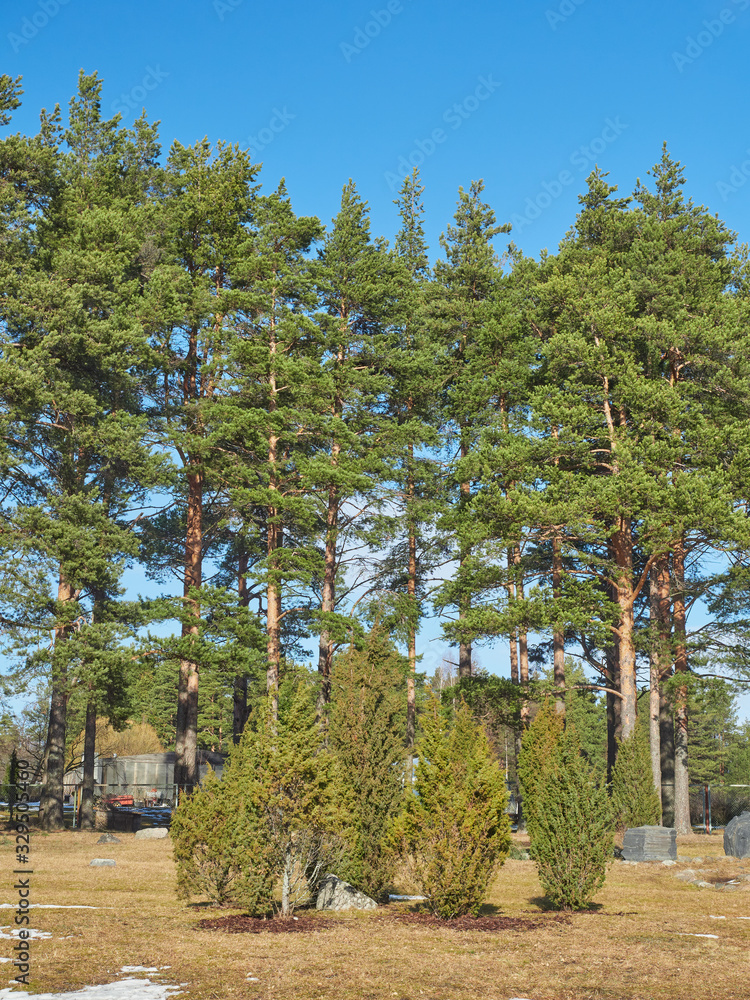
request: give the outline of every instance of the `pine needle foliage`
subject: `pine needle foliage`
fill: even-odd
[[[573,725],[569,724],[552,746],[533,789],[533,823],[530,827],[531,841],[531,857],[536,863],[538,875],[546,896],[555,908],[566,910],[584,909],[604,883],[607,863],[613,853],[613,823],[611,806],[604,781],[582,756],[579,737]],[[545,716],[539,726],[547,725],[547,734],[553,729]]]
[[[661,802],[654,785],[648,738],[648,734],[637,725],[632,734],[623,741],[618,741],[618,752],[612,775],[612,802],[617,829],[624,829],[646,825],[658,825],[661,821]]]
[[[389,834],[403,800],[403,764],[406,724],[405,678],[408,664],[404,657],[396,651],[385,633],[376,625],[371,632],[364,650],[352,649],[334,661],[329,734],[329,743],[339,762],[352,823],[354,842],[343,877],[373,898],[381,898],[393,880],[396,861]]]
[[[411,875],[435,915],[448,919],[468,914],[477,915],[486,897],[488,888],[508,854],[510,846],[510,825],[506,814],[507,796],[503,773],[492,753],[484,729],[475,722],[467,705],[462,702],[451,724],[442,716],[436,699],[423,717],[423,735],[417,746],[419,762],[416,769],[413,793],[395,827],[395,841]]]
[[[278,718],[274,718],[272,700],[268,699],[259,709],[256,728],[247,726],[233,759],[229,782],[243,803],[250,820],[257,816],[276,877],[281,879],[281,900],[272,900],[273,906],[285,916],[291,916],[295,908],[314,897],[319,882],[329,870],[337,868],[347,853],[348,816],[343,801],[338,765],[334,755],[324,744],[323,732],[317,720],[311,687],[302,678],[297,680],[290,704],[280,696]]]
[[[554,704],[548,699],[537,713],[523,737],[517,764],[517,770],[523,794],[523,809],[527,828],[532,839],[534,838],[538,793],[543,786],[543,773],[564,733],[564,717],[556,712]]]
[[[173,816],[170,831],[177,870],[177,895],[184,900],[204,896],[217,905],[232,902],[244,906],[254,915],[266,913],[270,907],[274,875],[272,860],[261,824],[238,796],[238,784],[219,780],[210,768],[202,784],[189,795],[183,796]]]

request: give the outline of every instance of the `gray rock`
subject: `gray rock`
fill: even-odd
[[[168,835],[168,830],[164,827],[153,827],[149,828],[139,829],[135,834],[135,839],[165,839]]]
[[[713,883],[706,881],[700,881],[693,883],[700,888],[714,888]]]
[[[673,877],[681,881],[691,882],[697,878],[697,874],[694,870],[690,869],[686,869],[680,872],[676,873]]]
[[[692,859],[692,863],[697,864],[702,864],[704,860],[702,857],[695,857],[693,858]]]
[[[334,875],[329,873],[323,879],[320,884],[316,905],[316,909],[339,910],[353,909],[368,910],[374,909],[378,906],[375,901],[349,884],[339,879]]]
[[[740,858],[750,858],[750,812],[745,811],[731,820],[727,825],[724,834],[724,847],[725,855]]]
[[[655,861],[676,860],[677,855],[676,842],[676,830],[672,828],[666,828],[658,826],[642,826],[635,828],[627,829],[624,835],[622,853],[625,860],[640,862],[645,861]]]
[[[97,844],[110,844],[121,843],[120,839],[110,833],[105,833],[98,839]]]
[[[670,860],[665,860],[661,862],[662,866],[667,866],[665,867],[674,866],[678,863],[674,860],[668,859]]]
[[[90,862],[90,866],[99,866],[103,867],[116,866],[116,861],[112,859],[94,859]]]

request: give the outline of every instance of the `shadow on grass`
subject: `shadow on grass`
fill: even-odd
[[[603,904],[597,903],[590,903],[585,907],[575,910],[565,910],[558,906],[556,906],[545,896],[533,897],[528,900],[530,904],[534,905],[544,912],[577,913],[597,913],[603,911]]]

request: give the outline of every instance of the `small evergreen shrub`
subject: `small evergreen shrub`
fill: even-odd
[[[565,910],[583,909],[604,883],[607,863],[613,855],[613,821],[611,805],[605,784],[583,758],[576,730],[570,723],[550,748],[550,752],[534,785],[533,824],[531,828],[531,857],[536,863],[538,875],[546,895],[554,907]]]
[[[254,915],[269,911],[275,869],[258,823],[253,821],[243,803],[229,783],[220,782],[210,768],[203,782],[191,795],[183,797],[173,815],[170,831],[177,871],[177,894],[182,899],[205,896],[212,902],[220,905],[231,902],[244,906]]]
[[[616,827],[624,829],[646,825],[658,825],[661,821],[661,802],[654,785],[648,736],[643,729],[636,727],[633,733],[623,741],[619,741],[616,761],[612,774],[612,802]]]
[[[543,787],[543,773],[554,754],[564,731],[565,721],[563,716],[555,711],[554,704],[547,700],[537,713],[523,737],[517,763],[517,771],[523,795],[522,805],[527,829],[532,840],[534,836],[537,792]]]
[[[435,701],[423,719],[423,736],[416,749],[419,757],[413,792],[396,824],[394,837],[400,854],[433,913],[442,918],[448,919],[467,914],[477,915],[498,868],[507,857],[510,845],[510,825],[505,811],[507,799],[503,772],[493,756],[484,730],[473,719],[469,709],[463,701],[450,725],[440,715]]]
[[[405,674],[407,664],[378,627],[372,630],[364,650],[352,649],[334,661],[332,677],[332,703],[330,707],[329,743],[338,760],[352,827],[352,845],[345,862],[336,873],[373,898],[383,898],[393,881],[396,859],[389,836],[395,818],[403,803],[403,765],[406,724]]]

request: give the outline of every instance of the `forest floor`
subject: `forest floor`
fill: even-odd
[[[124,996],[126,976],[180,987],[182,1000],[371,1000],[511,1000],[746,1000],[750,995],[750,878],[750,862],[724,858],[721,834],[678,838],[678,865],[613,863],[592,911],[561,915],[547,909],[532,861],[508,860],[501,870],[481,919],[447,925],[417,914],[415,903],[392,903],[373,912],[337,914],[300,911],[298,921],[308,933],[268,933],[272,928],[230,919],[240,912],[178,902],[170,840],[136,840],[132,834],[119,834],[121,844],[97,845],[98,833],[68,832],[56,834],[35,833],[31,836],[30,878],[31,927],[50,936],[31,940],[29,991],[56,993],[120,981],[122,986],[85,994],[105,999]],[[0,855],[3,859],[0,922],[0,988],[13,979],[12,940],[9,935],[17,903],[11,839],[0,835]],[[674,877],[689,867],[712,885],[736,876],[740,880],[733,890],[693,886]],[[92,858],[114,858],[116,867],[89,867]],[[515,834],[519,848],[528,843]]]

